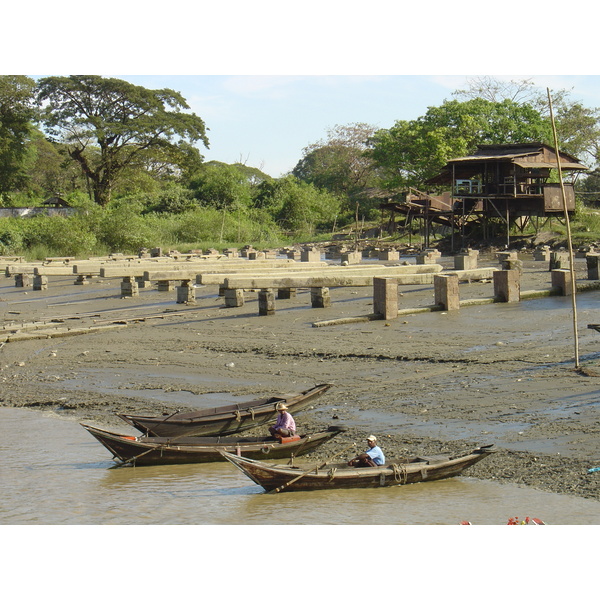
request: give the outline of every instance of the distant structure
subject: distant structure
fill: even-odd
[[[436,196],[410,187],[404,201],[387,202],[380,205],[382,210],[389,213],[389,227],[395,228],[395,216],[401,215],[407,225],[416,218],[422,221],[425,246],[429,245],[429,235],[434,223],[451,228],[453,232],[461,232],[463,247],[470,231],[476,224],[485,239],[499,234],[500,227],[506,231],[507,239],[510,227],[517,225],[521,232],[534,218],[537,230],[540,217],[544,223],[551,217],[561,218],[564,214],[561,187],[557,177],[552,177],[553,172],[558,173],[557,154],[554,148],[541,143],[524,143],[520,144],[479,145],[474,154],[449,160],[439,174],[423,183],[438,187],[450,186],[450,190]],[[561,171],[571,177],[588,169],[578,159],[564,152],[559,152]],[[565,199],[568,212],[573,212],[575,208],[574,181],[564,182]]]
[[[5,217],[15,217],[26,218],[40,215],[55,216],[69,216],[75,213],[76,209],[72,207],[67,201],[58,196],[53,196],[43,201],[41,207],[22,207],[0,208],[0,218]]]

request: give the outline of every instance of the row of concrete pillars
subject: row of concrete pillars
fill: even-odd
[[[386,320],[398,318],[398,285],[394,278],[376,278],[374,280],[374,313],[381,316]],[[434,275],[434,305],[445,311],[454,311],[460,309],[459,279],[457,275],[450,274],[446,275]],[[509,270],[500,270],[493,273],[494,296],[492,300],[496,302],[519,302],[521,298],[521,269],[511,269]],[[561,269],[551,271],[551,288],[558,295],[570,295],[572,286],[571,270]]]

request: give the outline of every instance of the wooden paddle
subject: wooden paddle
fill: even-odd
[[[324,462],[315,466],[289,481],[274,489],[266,493],[278,493],[297,481],[306,475],[312,472],[324,467],[333,459],[345,452],[351,447],[356,446],[356,442],[352,442],[354,443],[350,444],[337,453],[330,457]]]

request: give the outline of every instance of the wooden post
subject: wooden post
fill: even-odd
[[[273,289],[260,289],[258,295],[259,315],[263,316],[275,314],[275,295]]]
[[[373,277],[373,305],[375,314],[383,315],[385,320],[390,320],[398,317],[398,284],[396,278]]]
[[[449,311],[458,310],[460,307],[460,303],[458,286],[459,282],[458,276],[454,275],[434,275],[434,303],[442,306],[444,310]]]
[[[494,271],[493,275],[494,287],[494,295],[503,302],[520,302],[520,279],[521,271],[514,269],[509,270]]]

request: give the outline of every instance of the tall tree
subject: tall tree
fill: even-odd
[[[371,141],[372,145],[371,156],[383,173],[383,179],[388,187],[419,186],[423,181],[436,174],[450,158],[467,155],[476,149],[477,144],[520,143],[534,141],[551,143],[552,136],[550,124],[537,111],[527,104],[521,105],[509,100],[493,102],[479,98],[466,101],[445,101],[440,107],[430,107],[425,115],[413,121],[397,121],[391,129],[377,131]]]
[[[580,102],[571,98],[571,89],[551,90],[552,101],[560,150],[570,153],[591,166],[600,164],[600,109],[587,107]],[[547,89],[538,88],[531,79],[507,81],[496,77],[484,76],[467,79],[467,89],[454,91],[453,95],[466,99],[479,98],[495,102],[502,102],[507,99],[520,105],[529,105],[539,112],[543,117],[549,119],[550,115]]]
[[[190,162],[190,155],[200,162],[202,158],[194,143],[200,141],[208,148],[205,125],[202,119],[189,111],[189,106],[179,93],[169,89],[150,90],[119,79],[89,75],[42,78],[38,84],[38,101],[42,109],[41,117],[51,139],[65,144],[70,157],[78,163],[89,181],[95,202],[104,207],[110,200],[112,187],[126,169],[136,165],[145,169],[156,168],[157,164],[176,169]]]
[[[293,169],[292,174],[301,180],[340,195],[348,195],[366,186],[373,175],[374,170],[372,160],[365,152],[368,148],[369,140],[377,128],[364,123],[353,123],[344,126],[338,125],[328,131],[327,140],[321,140],[306,147],[303,152],[304,156]]]
[[[26,181],[26,161],[28,153],[28,143],[33,130],[32,121],[34,117],[33,100],[35,85],[35,81],[25,76],[7,75],[0,77],[0,193],[11,191],[24,185]]]

